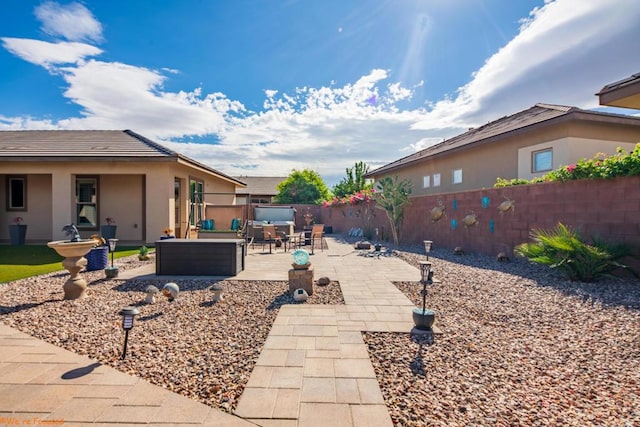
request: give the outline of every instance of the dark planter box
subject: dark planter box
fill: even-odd
[[[10,239],[11,245],[25,245],[25,240],[27,228],[27,225],[21,224],[15,224],[9,225]]]
[[[101,226],[101,233],[102,237],[106,240],[114,238],[116,238],[117,226],[115,225],[107,225],[105,226]]]
[[[108,264],[108,247],[104,246],[100,246],[91,249],[85,256],[87,260],[86,271],[91,271],[102,270],[106,268]]]
[[[233,276],[244,270],[245,254],[245,239],[179,239],[156,240],[156,275],[194,275],[217,276]]]

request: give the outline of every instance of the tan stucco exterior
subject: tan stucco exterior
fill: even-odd
[[[413,185],[412,196],[418,196],[488,188],[492,188],[498,177],[505,179],[519,178],[528,179],[545,174],[532,172],[532,152],[551,147],[553,154],[553,168],[575,163],[582,158],[591,158],[598,153],[614,154],[619,146],[629,152],[640,140],[640,120],[632,124],[624,123],[614,118],[607,120],[596,119],[586,120],[559,120],[555,123],[544,124],[533,127],[523,128],[500,135],[494,136],[486,140],[460,146],[404,164],[378,174],[374,170],[370,175],[377,180],[386,175],[396,175],[402,179],[409,179]],[[462,182],[453,184],[454,170],[462,170]],[[434,186],[434,174],[440,174],[440,186]],[[429,187],[424,187],[424,176],[429,176]]]
[[[62,227],[75,221],[76,215],[75,192],[75,177],[96,177],[98,181],[97,207],[99,225],[106,225],[105,218],[110,217],[115,219],[117,227],[117,238],[124,243],[152,243],[162,235],[162,230],[168,227],[179,231],[183,236],[187,226],[189,210],[189,181],[194,178],[203,182],[205,193],[224,193],[204,197],[208,203],[235,204],[235,183],[221,178],[205,169],[174,161],[157,161],[151,162],[142,160],[138,162],[126,161],[98,162],[0,162],[0,200],[6,200],[6,176],[27,176],[27,209],[23,211],[9,211],[3,208],[0,212],[0,224],[9,224],[19,215],[28,226],[27,243],[43,242],[65,238]],[[176,210],[174,181],[180,179],[181,198]],[[82,237],[100,233],[99,227],[91,229],[80,229]],[[9,241],[8,227],[0,227],[0,241]]]

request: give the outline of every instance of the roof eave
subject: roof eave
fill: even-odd
[[[546,120],[515,129],[483,139],[475,141],[437,153],[421,157],[402,163],[398,163],[391,166],[383,166],[364,175],[365,178],[370,178],[398,170],[408,166],[416,164],[427,159],[431,159],[468,149],[482,145],[492,143],[510,137],[529,132],[534,129],[541,129],[574,120],[582,121],[603,122],[640,126],[640,119],[619,114],[613,114],[597,112],[593,112],[579,109],[574,109],[562,115],[550,118]]]

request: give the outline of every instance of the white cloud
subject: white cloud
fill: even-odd
[[[1,39],[4,47],[13,54],[29,62],[51,69],[52,65],[77,63],[87,57],[94,56],[101,54],[102,50],[91,45],[74,42],[65,42],[51,43],[43,41],[27,39],[2,37]]]
[[[75,2],[63,6],[56,2],[51,1],[47,1],[36,7],[34,12],[37,18],[42,24],[42,29],[45,33],[55,37],[60,36],[70,41],[85,41],[100,42],[103,40],[102,31],[102,25],[95,19],[90,11],[82,4]]]
[[[377,167],[464,131],[469,128],[527,108],[538,102],[565,104],[588,108],[596,106],[597,99],[594,95],[603,85],[635,73],[640,69],[640,56],[634,55],[640,35],[640,3],[635,0],[592,0],[588,2],[556,0],[534,10],[522,24],[519,34],[486,62],[457,93],[427,104],[427,108],[406,108],[423,81],[410,89],[400,85],[392,70],[374,69],[352,82],[338,87],[333,79],[327,86],[315,87],[301,86],[288,93],[266,88],[263,109],[257,112],[247,111],[243,104],[220,93],[203,94],[200,88],[170,93],[162,86],[174,69],[155,70],[123,64],[84,59],[102,52],[95,47],[78,43],[43,44],[34,40],[2,39],[5,47],[18,56],[46,67],[64,78],[67,86],[64,95],[82,108],[82,115],[54,122],[32,118],[0,117],[0,128],[131,129],[158,140],[178,151],[229,174],[282,175],[295,168],[312,168],[321,173],[329,183],[336,183],[344,174],[344,170],[360,160]],[[192,142],[171,142],[188,138]],[[208,139],[217,143],[202,143]]]
[[[198,136],[225,132],[229,115],[244,112],[244,106],[239,102],[230,100],[222,93],[214,93],[203,96],[199,88],[189,92],[167,92],[163,90],[164,76],[156,71],[119,63],[109,63],[92,60],[77,67],[66,67],[60,69],[69,86],[64,95],[84,108],[83,117],[59,121],[61,126],[68,129],[132,129],[154,138],[177,138],[187,135]]]
[[[527,108],[538,102],[562,104],[588,108],[596,108],[598,100],[594,95],[603,85],[637,72],[640,68],[640,56],[635,54],[640,36],[640,2],[633,0],[592,0],[585,2],[570,0],[548,1],[544,6],[534,9],[528,19],[524,20],[519,34],[488,60],[473,76],[472,80],[459,90],[455,98],[441,100],[433,105],[433,110],[421,122],[414,124],[414,129],[432,129],[444,127],[456,127],[462,130]]]

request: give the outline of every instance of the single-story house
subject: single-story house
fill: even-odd
[[[167,148],[130,130],[45,130],[41,131],[0,131],[0,200],[4,201],[4,209],[0,209],[0,223],[10,225],[20,218],[27,227],[26,243],[38,243],[67,238],[61,230],[65,224],[75,223],[84,239],[100,232],[101,227],[112,221],[117,226],[116,236],[122,243],[141,244],[156,242],[166,229],[172,229],[176,236],[187,236],[201,218],[205,204],[232,205],[236,203],[236,189],[245,186],[243,182]],[[0,242],[9,242],[9,226],[0,227]]]
[[[635,109],[640,109],[640,73],[636,73],[636,74],[616,82],[604,86],[597,95],[599,98],[599,104],[614,107],[630,108]]]
[[[278,193],[277,188],[279,184],[287,179],[287,177],[269,177],[247,176],[237,176],[235,178],[245,183],[247,188],[238,188],[237,191],[238,196],[242,195],[249,196],[250,203],[255,205],[260,204],[269,204],[273,203],[273,199]],[[238,203],[242,203],[247,197],[238,197]]]
[[[530,179],[541,176],[561,166],[573,164],[582,158],[591,158],[598,153],[615,154],[618,146],[630,152],[640,140],[640,117],[583,110],[576,107],[546,104],[536,104],[532,108],[499,119],[392,162],[368,173],[364,177],[378,180],[383,177],[396,175],[402,179],[409,179],[413,184],[412,196],[428,195],[486,188],[492,188],[498,177],[505,179]]]

